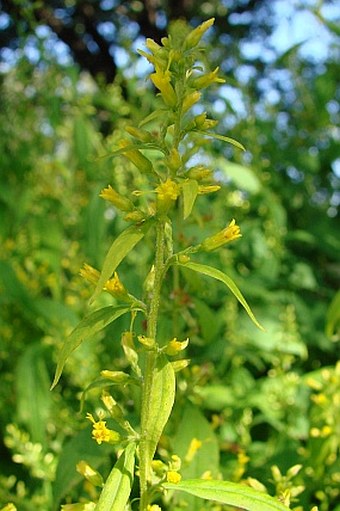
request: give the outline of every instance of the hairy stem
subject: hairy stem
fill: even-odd
[[[147,426],[149,415],[150,405],[151,407],[150,396],[154,374],[154,369],[157,357],[157,352],[153,350],[147,350],[144,371],[144,377],[142,390],[141,421],[141,435],[139,449],[140,493],[141,491],[140,507],[140,511],[146,511],[148,504],[148,481],[151,470],[151,460],[149,454],[147,431]],[[156,340],[158,315],[159,310],[161,289],[164,273],[164,257],[165,251],[164,232],[165,226],[164,221],[160,220],[157,225],[156,232],[156,250],[154,268],[155,275],[154,286],[149,306],[147,332],[148,337]]]

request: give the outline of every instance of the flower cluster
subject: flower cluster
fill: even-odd
[[[86,417],[92,422],[93,426],[92,433],[92,438],[99,444],[106,443],[115,444],[120,441],[120,436],[118,432],[109,429],[106,425],[106,421],[101,420],[97,421],[93,418],[92,414],[88,413]]]

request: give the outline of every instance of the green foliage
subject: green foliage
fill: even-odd
[[[255,509],[252,488],[264,509],[279,509],[283,504],[266,496],[266,491],[293,509],[309,511],[316,504],[321,511],[334,510],[339,497],[339,403],[337,257],[339,245],[334,214],[336,178],[331,166],[336,157],[330,101],[334,101],[336,74],[331,55],[322,72],[300,58],[297,47],[276,64],[290,71],[294,102],[284,93],[276,105],[256,96],[254,80],[237,84],[248,105],[246,118],[238,116],[236,106],[224,99],[226,111],[221,115],[220,134],[190,128],[189,118],[180,155],[182,168],[192,167],[190,177],[177,180],[181,190],[175,206],[165,213],[172,219],[173,236],[167,221],[163,252],[170,258],[162,290],[157,340],[161,356],[154,367],[158,378],[152,381],[150,395],[156,405],[144,414],[148,432],[155,431],[149,458],[159,440],[155,461],[163,465],[159,473],[153,466],[150,500],[165,509],[224,509],[233,506]],[[146,367],[144,345],[123,333],[141,332],[149,343],[143,316],[156,282],[151,263],[155,248],[154,229],[158,195],[154,192],[169,163],[174,180],[176,155],[167,151],[172,135],[170,128],[162,146],[157,128],[162,121],[169,127],[174,119],[149,89],[141,96],[136,82],[131,80],[129,103],[122,99],[118,85],[100,88],[74,71],[51,66],[34,70],[23,60],[2,79],[3,109],[0,114],[1,174],[0,346],[2,378],[0,417],[4,453],[1,460],[0,507],[12,501],[19,510],[56,510],[79,501],[85,510],[98,501],[101,489],[75,470],[82,459],[104,475],[113,474],[106,488],[121,489],[123,501],[131,489],[132,509],[137,509],[138,481],[122,477],[132,473],[140,412],[140,369]],[[108,430],[117,430],[127,443],[97,446],[77,409],[85,388],[84,411],[95,409],[99,419],[106,419]],[[217,251],[185,251],[200,244],[234,217],[241,226],[242,239]],[[97,195],[109,181],[119,194],[129,199],[140,216],[138,220],[121,219],[113,203],[104,203]],[[84,313],[93,291],[77,275],[85,259],[102,271],[90,312]],[[221,192],[202,195],[198,186],[210,186],[212,180],[197,181],[198,163],[202,155],[205,168],[213,168]],[[113,292],[99,293],[118,265],[127,293],[123,306]],[[152,132],[152,143],[136,139],[128,146],[116,150],[127,123],[144,135]],[[165,355],[170,339],[190,337],[190,345],[165,363]],[[235,282],[241,287],[266,332],[255,329],[235,299],[249,312]],[[48,389],[55,368],[51,360],[52,347],[59,359],[58,378],[66,360],[63,377],[51,394]],[[98,376],[103,368],[133,376],[122,384]],[[222,118],[233,119],[232,137],[240,139],[250,153],[243,154],[235,147]],[[148,172],[140,175],[129,151],[139,151],[153,166],[143,161]],[[173,371],[177,369],[177,403],[166,429],[162,431],[172,406]],[[202,94],[208,109],[213,111],[219,88]],[[115,402],[97,402],[104,388],[112,392]],[[112,132],[107,138],[102,119],[109,118]],[[172,485],[173,472],[181,474],[184,480]],[[232,294],[214,281],[219,275]],[[210,281],[196,269],[209,268]],[[193,456],[190,462],[185,459],[193,440]],[[173,455],[181,457],[182,467],[175,466]],[[119,447],[124,449],[113,470]],[[287,112],[288,124],[282,122],[282,112]],[[221,503],[203,501],[201,496]]]

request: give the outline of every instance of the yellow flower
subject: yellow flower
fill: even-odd
[[[177,183],[168,178],[165,182],[160,184],[155,190],[157,194],[157,208],[158,212],[162,213],[166,213],[169,209],[174,203],[178,197],[180,193],[180,189]]]
[[[114,272],[114,277],[108,280],[105,285],[103,289],[106,291],[110,292],[113,296],[118,297],[126,297],[128,293],[127,292],[125,288],[121,282],[117,273],[118,272]]]
[[[165,352],[167,355],[172,356],[176,355],[187,347],[189,343],[189,339],[188,338],[184,341],[181,342],[176,339],[178,338],[175,338],[170,341],[166,347]]]
[[[169,470],[171,471],[168,471],[166,476],[167,482],[173,483],[176,484],[181,481],[181,476],[178,472]]]
[[[88,419],[93,423],[92,437],[99,445],[104,442],[112,444],[116,443],[120,440],[120,436],[118,432],[108,429],[106,425],[106,421],[101,420],[97,421],[93,418],[92,414],[88,413],[86,417]]]
[[[241,237],[240,227],[236,223],[234,219],[228,224],[228,226],[218,233],[210,237],[205,239],[201,245],[201,249],[206,251],[210,251],[214,250],[219,247],[225,245],[225,244]]]
[[[147,511],[162,511],[160,507],[161,506],[159,506],[155,504],[150,505],[150,503],[147,508]]]
[[[108,280],[104,286],[103,290],[108,292],[114,296],[118,298],[125,298],[129,296],[127,291],[121,282],[118,276],[117,272],[115,272],[114,277]],[[85,263],[81,269],[79,273],[82,277],[91,283],[96,285],[98,281],[100,276],[100,272],[91,266]]]

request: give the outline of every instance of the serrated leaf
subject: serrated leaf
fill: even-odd
[[[149,396],[147,403],[143,404],[142,417],[142,422],[144,428],[140,443],[140,450],[146,451],[146,458],[151,462],[155,453],[160,437],[167,422],[171,412],[174,403],[175,393],[175,374],[172,365],[162,353],[157,359],[154,368],[152,385],[148,392]]]
[[[65,364],[70,355],[85,339],[94,335],[124,314],[130,311],[130,307],[122,306],[110,306],[95,311],[91,313],[80,322],[66,339],[62,348],[58,361],[55,376],[51,387],[51,391],[55,387],[58,382]]]
[[[208,137],[228,143],[242,150],[242,151],[246,151],[245,147],[239,142],[236,140],[230,137],[225,136],[210,132],[198,130],[194,130],[194,132],[199,134],[202,136],[208,136]]]
[[[199,188],[197,181],[192,179],[189,179],[182,184],[183,204],[183,218],[184,220],[190,215],[197,197]]]
[[[235,283],[231,278],[221,271],[213,267],[189,261],[189,262],[183,264],[178,262],[176,264],[213,278],[225,284],[234,295],[242,306],[243,306],[247,313],[250,318],[259,329],[264,330],[261,324],[258,322],[246,300],[239,289]]]
[[[134,247],[144,236],[150,226],[150,223],[144,225],[140,227],[134,226],[130,226],[117,237],[112,244],[106,256],[103,264],[103,268],[98,281],[94,292],[90,300],[91,304],[100,293],[108,279],[112,276],[113,273],[121,262]]]
[[[239,508],[248,511],[288,511],[288,508],[275,498],[242,484],[231,483],[226,481],[214,480],[193,479],[191,480],[183,480],[176,484],[170,483],[164,483],[164,488],[176,491],[181,491],[200,498],[225,504]]]
[[[134,471],[136,444],[131,442],[125,449],[113,468],[106,481],[96,506],[95,511],[122,511],[125,507],[130,495],[134,477]]]

